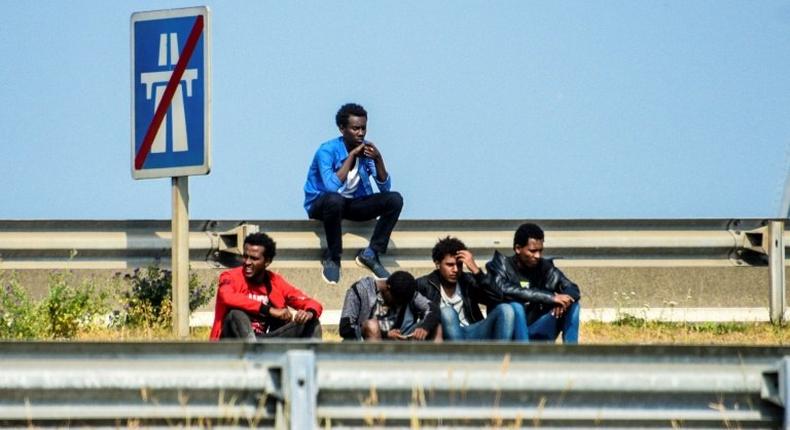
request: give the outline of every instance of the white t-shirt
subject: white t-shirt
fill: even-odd
[[[356,161],[353,168],[348,172],[347,177],[345,182],[339,191],[342,196],[346,198],[352,198],[360,183],[360,177],[358,169],[359,163],[360,162]]]
[[[469,325],[469,322],[466,317],[465,313],[463,309],[463,298],[460,293],[460,289],[457,283],[452,297],[448,296],[443,288],[440,287],[441,295],[441,299],[440,308],[452,307],[458,315],[461,328]]]

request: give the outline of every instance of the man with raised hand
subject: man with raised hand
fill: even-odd
[[[386,168],[382,154],[373,142],[365,140],[367,128],[367,113],[363,107],[357,104],[350,103],[342,106],[337,113],[335,120],[341,135],[320,145],[314,156],[308,171],[304,189],[305,196],[304,207],[309,217],[323,222],[327,246],[322,259],[322,277],[328,284],[336,284],[340,277],[340,260],[342,252],[342,238],[341,223],[343,219],[355,221],[367,221],[379,217],[368,246],[357,253],[356,263],[372,271],[379,278],[387,278],[389,273],[380,262],[379,255],[386,252],[391,233],[397,223],[403,204],[402,195],[391,190],[391,178]],[[370,182],[371,177],[381,192],[375,193]]]
[[[404,271],[396,271],[386,279],[377,279],[370,277],[363,278],[353,284],[348,290],[346,294],[339,324],[339,335],[346,340],[360,340],[373,341],[388,340],[405,341],[414,340],[419,341],[426,340],[441,341],[442,337],[439,324],[438,307],[416,291],[416,281],[412,275]]]
[[[503,296],[499,289],[491,285],[485,274],[477,265],[472,254],[463,242],[456,238],[448,236],[437,242],[432,251],[432,258],[436,268],[433,272],[417,279],[418,292],[440,307],[442,331],[445,340],[492,340],[509,341],[514,339],[514,309],[506,304],[501,304]],[[487,306],[487,317],[483,316],[480,304]],[[519,340],[524,340],[523,330]],[[463,271],[465,265],[470,272]]]
[[[580,294],[578,286],[567,278],[553,263],[553,259],[543,258],[544,231],[537,225],[532,223],[524,223],[515,231],[513,244],[514,256],[507,257],[496,251],[492,260],[485,265],[493,283],[502,291],[505,301],[510,303],[516,313],[516,325],[527,328],[530,340],[544,340],[555,341],[560,332],[564,343],[577,343],[579,330]]]
[[[289,283],[280,275],[267,269],[276,254],[276,244],[266,233],[252,233],[245,238],[243,252],[243,266],[225,271],[220,276],[216,299],[214,322],[210,335],[211,340],[230,338],[238,338],[252,341],[268,338],[321,338],[322,331],[319,319],[322,312],[322,305]]]

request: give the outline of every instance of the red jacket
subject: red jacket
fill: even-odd
[[[258,313],[262,303],[267,303],[274,308],[283,308],[288,307],[298,310],[312,310],[315,314],[315,318],[321,317],[322,305],[289,283],[280,275],[274,272],[268,271],[271,282],[271,292],[267,291],[265,284],[252,284],[244,277],[242,266],[221,273],[217,292],[214,321],[210,336],[210,340],[218,340],[222,331],[223,320],[229,309],[239,309],[252,314]]]

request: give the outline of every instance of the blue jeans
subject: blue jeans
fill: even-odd
[[[499,340],[510,341],[513,335],[514,323],[515,322],[513,309],[508,306],[498,306],[489,313],[485,319],[471,324],[465,327],[461,327],[458,315],[454,308],[444,306],[441,310],[441,321],[444,339],[453,341],[460,340]]]
[[[525,342],[529,341],[529,334],[527,328],[524,306],[520,303],[514,302],[509,302],[498,305],[497,307],[510,307],[514,313],[514,327],[512,340],[517,341]]]
[[[517,328],[526,328],[528,331],[528,339],[535,340],[542,340],[555,341],[561,331],[563,343],[578,343],[580,304],[577,302],[572,303],[562,317],[556,318],[548,311],[527,327],[526,313],[524,307],[521,303],[509,302],[515,312],[515,323]]]

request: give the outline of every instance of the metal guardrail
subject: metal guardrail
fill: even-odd
[[[786,281],[787,249],[790,244],[790,225],[781,220],[731,219],[708,219],[704,220],[536,220],[546,229],[548,250],[555,256],[562,258],[561,266],[614,267],[746,266],[767,265],[770,269],[769,317],[773,322],[782,322],[786,314]],[[0,221],[0,269],[127,269],[156,263],[169,265],[171,229],[169,221],[7,221]],[[315,221],[204,221],[190,222],[189,244],[191,268],[214,268],[237,263],[244,237],[259,228],[271,234],[278,244],[278,256],[273,268],[318,270],[323,237],[321,224]],[[386,266],[420,271],[431,267],[430,251],[438,238],[449,234],[460,237],[479,255],[490,255],[495,250],[510,252],[513,233],[522,220],[439,220],[431,221],[401,220],[392,235],[389,253],[382,260]],[[347,223],[344,229],[344,244],[349,249],[365,247],[372,223]]]
[[[555,256],[566,258],[569,264],[614,266],[767,265],[770,244],[767,220],[708,219],[704,220],[537,220],[547,232],[547,245]],[[143,266],[155,261],[168,262],[170,254],[170,222],[159,220],[106,221],[53,220],[26,221],[0,220],[0,269],[48,269],[52,268],[121,269]],[[258,227],[272,235],[278,244],[277,266],[293,267],[314,264],[320,257],[323,233],[321,225],[314,221],[226,221],[194,220],[190,222],[189,247],[192,268],[215,267],[220,263],[232,262],[240,247],[246,233]],[[509,251],[512,245],[512,235],[522,220],[438,220],[434,221],[402,220],[393,233],[386,264],[404,267],[429,267],[430,250],[438,238],[450,234],[461,238],[480,255],[490,255],[494,250]],[[347,223],[344,228],[344,245],[350,249],[366,246],[371,229],[371,223]],[[784,225],[778,235],[785,247],[790,246],[790,225]]]
[[[598,346],[487,343],[483,344],[315,343],[163,343],[159,344],[65,343],[0,343],[0,427],[166,427],[347,428],[501,427],[591,428],[699,427],[710,428],[789,428],[786,411],[790,347]]]

